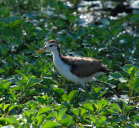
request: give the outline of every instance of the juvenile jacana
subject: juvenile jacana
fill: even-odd
[[[53,62],[56,68],[60,74],[61,74],[69,80],[76,83],[80,84],[84,87],[87,82],[91,81],[94,76],[98,73],[102,72],[107,73],[109,71],[106,65],[102,64],[100,60],[94,58],[88,57],[83,57],[63,56],[60,51],[60,48],[57,41],[55,40],[50,40],[45,44],[45,48],[44,46],[43,51],[50,51],[52,53],[53,57]]]

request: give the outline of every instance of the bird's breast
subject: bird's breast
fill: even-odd
[[[53,58],[54,64],[59,73],[65,77],[69,80],[73,81],[74,82],[79,83],[80,79],[78,77],[71,73],[70,65],[67,64],[62,61],[60,57],[55,57]]]

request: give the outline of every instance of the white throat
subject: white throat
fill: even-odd
[[[62,61],[60,57],[60,55],[58,51],[59,50],[53,50],[55,51],[50,51],[52,52],[54,64],[60,61]],[[55,66],[56,66],[56,65],[55,64]]]
[[[60,73],[63,74],[62,71],[63,73],[65,69],[63,67],[65,64],[67,66],[61,59],[60,55],[58,51],[59,50],[53,50],[55,51],[51,51],[53,56],[53,61],[55,66]]]

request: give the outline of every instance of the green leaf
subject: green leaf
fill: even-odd
[[[80,111],[81,116],[84,117],[84,113],[85,115],[87,113],[87,109],[83,108],[81,108]]]
[[[56,117],[57,120],[62,120],[64,116],[65,115],[66,115],[67,108],[63,108],[57,112]]]
[[[118,79],[122,77],[122,76],[119,72],[115,72],[111,74],[111,77],[114,79]]]
[[[94,104],[98,112],[99,111],[100,111],[106,107],[109,103],[107,100],[103,99],[101,100],[100,100],[95,104]]]
[[[94,110],[92,103],[87,103],[83,104],[83,106],[84,108],[89,110],[93,112]]]
[[[52,110],[53,109],[49,106],[45,107],[40,108],[38,114],[43,114]]]
[[[50,121],[47,121],[44,123],[42,127],[45,128],[56,128],[60,126],[61,126],[58,122],[52,121],[48,120]]]
[[[8,17],[10,14],[10,8],[6,7],[1,7],[0,10],[0,17]]]
[[[123,69],[125,72],[126,72],[130,75],[135,71],[137,67],[134,66],[130,64],[128,64],[124,66]]]
[[[133,14],[131,15],[130,20],[131,23],[137,23],[138,24],[139,21],[139,15],[138,14]],[[138,6],[137,4],[136,6]],[[139,11],[137,10],[137,11]],[[135,10],[136,10],[136,9]],[[138,13],[138,12],[137,13]]]
[[[0,69],[0,74],[5,72],[5,70],[1,68]]]
[[[136,92],[138,92],[139,90],[139,77],[134,77],[131,79],[130,80],[128,84],[128,87],[132,89]]]
[[[96,122],[96,126],[98,127],[102,127],[100,126],[105,125],[106,121],[107,118],[105,116],[100,116],[97,120]]]
[[[0,118],[0,122],[5,122],[7,124],[17,124],[18,122],[18,120],[14,117],[10,116],[12,117],[5,117],[7,118],[2,117]]]
[[[134,115],[133,118],[136,122],[139,122],[139,115]]]
[[[10,105],[11,104],[6,104],[3,106],[3,110],[6,110]]]
[[[119,113],[120,112],[121,114],[122,110],[118,104],[113,103],[113,105],[112,103],[110,109],[108,109],[109,112],[114,113]]]
[[[68,127],[74,124],[74,120],[73,120],[72,116],[65,114],[67,115],[64,115],[62,120],[59,121],[59,123],[60,123],[64,126]]]
[[[1,80],[0,78],[0,90],[7,89],[8,89],[11,84],[12,83],[6,80]]]
[[[69,102],[68,96],[69,95],[65,94],[63,95],[62,96],[62,100],[68,102]]]
[[[105,125],[106,121],[107,118],[105,116],[99,115],[101,116],[91,115],[90,118],[94,124],[98,127],[102,127],[101,126]]]
[[[72,102],[72,100],[74,100],[78,93],[78,91],[76,90],[71,91],[69,94],[66,94],[62,95],[62,99],[67,102]]]
[[[60,88],[53,88],[54,91],[59,95],[63,95],[64,93],[64,89]]]
[[[72,108],[73,115],[74,114],[77,116],[79,116],[80,112],[80,109],[78,108]]]
[[[68,96],[68,100],[71,102],[75,97],[76,95],[77,97],[78,91],[76,90],[74,90],[70,92]]]

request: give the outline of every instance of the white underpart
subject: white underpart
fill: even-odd
[[[57,50],[53,51],[52,50],[53,57],[53,61],[56,68],[59,72],[61,74],[69,80],[70,80],[76,83],[82,84],[84,86],[86,82],[90,81],[92,78],[92,76],[83,78],[77,77],[76,75],[72,74],[70,70],[70,66],[64,63],[61,59],[59,55]]]

